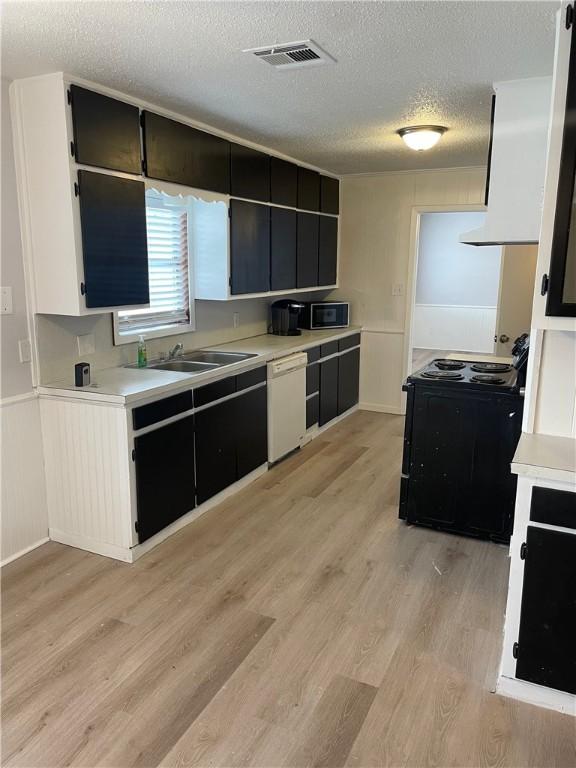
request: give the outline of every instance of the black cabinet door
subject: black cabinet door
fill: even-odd
[[[235,482],[237,477],[236,456],[236,421],[237,417],[236,400],[232,399],[209,407],[196,413],[195,418],[196,448],[196,489],[198,504],[202,503]]]
[[[145,196],[144,182],[79,170],[80,207],[86,302],[86,306],[90,308],[148,304],[149,298]]]
[[[270,200],[270,156],[264,153],[242,145],[232,143],[231,148],[231,195],[239,197],[267,202]]]
[[[575,651],[576,621],[576,535],[563,532],[529,526],[526,541],[526,556],[523,585],[516,674],[518,678],[534,683],[570,693],[576,693],[576,655]]]
[[[270,157],[270,166],[271,182],[270,199],[272,203],[293,207],[297,207],[298,175],[298,167],[292,163],[275,157]]]
[[[298,188],[297,207],[304,210],[315,211],[320,211],[320,173],[306,168],[298,167]]]
[[[143,118],[145,169],[148,177],[221,193],[228,193],[230,189],[230,143],[226,140],[184,124],[150,112],[144,111]]]
[[[135,457],[138,533],[139,543],[144,541],[195,507],[194,467],[194,432],[193,417],[190,416],[135,438]]]
[[[309,213],[297,213],[297,288],[313,287],[318,285],[319,228],[319,216]]]
[[[320,372],[319,365],[315,363],[307,365],[306,371],[306,396],[319,392]]]
[[[358,403],[359,397],[360,349],[356,348],[342,354],[338,359],[338,414],[341,414],[348,410]]]
[[[271,291],[286,289],[296,288],[296,234],[297,228],[296,211],[280,208],[270,208],[271,223],[270,276],[270,287]]]
[[[466,391],[459,387],[447,391],[418,385],[413,400],[410,460],[410,491],[408,503],[408,521],[504,542],[508,541],[511,533],[516,489],[516,476],[511,473],[510,466],[521,431],[523,401],[521,397]]]
[[[240,396],[234,400],[236,411],[234,423],[237,440],[237,479],[241,478],[258,468],[267,461],[268,453],[267,430],[267,387],[261,387]]]
[[[325,213],[335,214],[339,214],[339,180],[325,176],[320,176],[320,210]]]
[[[323,286],[327,286],[336,284],[337,278],[337,251],[338,229],[338,219],[326,216],[319,216],[319,254],[318,277],[318,285]]]
[[[324,362],[319,363],[320,373],[319,425],[321,426],[327,423],[333,419],[338,415],[338,372],[339,364],[338,357],[334,357]]]
[[[74,156],[78,163],[135,174],[141,174],[140,129],[138,108],[107,96],[73,85],[70,88],[74,142]]]
[[[261,205],[244,201],[230,200],[230,248],[231,270],[231,294],[237,294],[256,293],[269,291],[270,287],[270,210],[268,206]]]
[[[319,413],[319,395],[317,394],[312,397],[307,398],[306,403],[306,429],[310,429],[313,425],[318,423]]]

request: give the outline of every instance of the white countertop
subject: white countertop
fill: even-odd
[[[76,387],[73,383],[73,369],[69,379],[54,381],[38,386],[38,393],[43,396],[95,401],[125,405],[206,383],[253,368],[271,360],[360,332],[361,326],[350,326],[342,329],[318,331],[302,331],[302,335],[288,337],[265,334],[210,347],[210,350],[250,353],[256,356],[239,362],[194,375],[149,368],[144,369],[121,367],[116,367],[92,371],[92,383],[86,387]]]
[[[572,483],[576,483],[576,439],[549,435],[522,433],[512,463],[512,472],[518,475],[535,478],[553,480]]]

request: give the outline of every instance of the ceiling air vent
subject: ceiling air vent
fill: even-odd
[[[335,60],[311,40],[290,43],[243,50],[243,52],[252,54],[262,61],[280,69],[290,69],[321,65],[328,63],[334,63]]]

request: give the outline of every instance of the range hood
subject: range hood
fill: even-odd
[[[484,227],[461,234],[460,242],[475,245],[528,244],[538,243],[542,210],[549,123],[550,119],[552,80],[551,76],[494,83],[490,145],[487,174],[486,197],[487,212]]]

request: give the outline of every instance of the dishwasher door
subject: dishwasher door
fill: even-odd
[[[302,445],[306,430],[306,375],[307,355],[303,353],[296,353],[268,363],[268,444],[269,462],[275,462]]]

